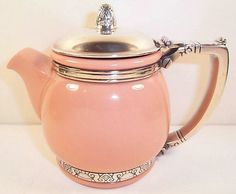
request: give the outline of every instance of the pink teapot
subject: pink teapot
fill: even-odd
[[[59,165],[63,172],[71,179],[83,185],[100,188],[112,188],[127,185],[136,181],[145,175],[153,166],[156,156],[163,152],[184,142],[192,136],[212,110],[222,93],[227,77],[229,58],[226,42],[223,38],[211,43],[192,42],[188,43],[171,41],[166,38],[155,40],[138,33],[131,33],[117,29],[112,8],[107,4],[103,4],[98,14],[96,30],[87,29],[83,32],[69,36],[57,41],[52,48],[52,52],[50,57],[30,48],[24,49],[14,56],[7,66],[19,73],[25,83],[34,108],[42,122],[46,138],[50,147],[55,154]],[[178,58],[190,53],[201,55],[210,55],[213,69],[211,75],[211,80],[206,96],[198,110],[190,121],[179,130],[169,133],[170,121],[170,113],[168,93],[162,70],[167,67]]]

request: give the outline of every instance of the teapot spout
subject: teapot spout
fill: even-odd
[[[16,54],[10,61],[7,66],[10,69],[12,69],[16,71],[21,77],[24,81],[33,106],[40,119],[41,116],[41,104],[45,87],[50,79],[51,75],[52,64],[51,61],[50,57],[40,52],[30,48],[25,48]]]

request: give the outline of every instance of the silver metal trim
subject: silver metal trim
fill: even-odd
[[[132,57],[145,56],[159,51],[160,49],[159,45],[155,44],[154,40],[140,33],[134,32],[136,33],[130,33],[126,31],[116,31],[110,35],[105,36],[98,33],[94,30],[94,31],[90,29],[86,30],[85,29],[79,33],[63,38],[57,41],[53,44],[52,51],[58,54],[66,56],[75,57],[87,58],[100,59],[109,59],[128,58]]]
[[[80,169],[73,166],[67,163],[62,160],[58,160],[60,167],[65,171],[76,178],[81,179],[85,181],[97,183],[107,184],[106,183],[110,184],[112,183],[116,183],[129,180],[138,176],[142,174],[148,170],[153,165],[153,161],[151,160],[141,165],[131,169],[123,171],[117,172],[105,173],[97,172],[93,172]]]
[[[127,29],[120,29],[116,27],[116,22],[114,14],[112,7],[108,4],[103,4],[100,9],[97,16],[96,25],[96,29],[82,29],[77,33],[69,35],[63,38],[58,40],[53,44],[52,49],[55,53],[62,55],[74,57],[90,58],[97,59],[110,59],[125,58],[143,56],[159,51],[160,47],[155,43],[153,39],[146,35],[135,31],[130,31]]]
[[[109,35],[114,31],[116,27],[116,23],[113,10],[111,6],[108,4],[102,4],[100,9],[98,15],[96,22],[98,31],[103,35]]]
[[[142,67],[130,69],[120,70],[109,70],[105,71],[99,70],[92,70],[82,69],[74,67],[71,67],[60,64],[55,61],[52,63],[54,64],[54,68],[59,76],[70,79],[74,80],[90,82],[105,83],[116,83],[123,82],[134,81],[147,78],[151,76],[159,70],[160,68],[157,63],[156,63]]]
[[[202,44],[198,42],[184,43],[180,42],[174,43],[167,38],[163,38],[160,42],[157,42],[161,47],[164,52],[162,57],[158,63],[160,67],[168,68],[170,64],[181,56],[191,53],[195,54],[208,55],[210,56],[213,70],[211,77],[211,81],[208,89],[207,94],[198,110],[190,121],[180,129],[169,134],[165,145],[160,153],[164,154],[163,153],[170,148],[175,147],[183,143],[197,132],[199,128],[205,120],[210,114],[213,110],[220,98],[224,90],[225,85],[227,78],[229,66],[229,52],[226,46],[226,42],[227,42],[225,38],[221,38],[211,43],[204,43]]]

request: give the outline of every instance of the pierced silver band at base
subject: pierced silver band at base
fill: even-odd
[[[74,167],[67,163],[61,160],[58,160],[59,164],[62,168],[64,170],[71,175],[79,179],[80,179],[91,182],[98,183],[115,183],[128,180],[136,177],[144,173],[145,172],[152,166],[153,162],[152,160],[145,163],[144,164],[137,167],[133,168],[129,170],[117,172],[108,173],[104,173],[94,172],[84,170]]]
[[[157,63],[141,67],[131,69],[117,70],[93,70],[81,69],[79,68],[66,66],[62,64],[60,64],[54,61],[53,64],[54,64],[54,68],[59,76],[70,79],[74,80],[99,83],[116,83],[123,82],[134,81],[150,77],[151,76],[160,69],[160,68]]]

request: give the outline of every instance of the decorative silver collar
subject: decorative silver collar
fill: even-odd
[[[58,63],[54,61],[53,64],[54,64],[54,68],[59,76],[61,76],[69,79],[83,81],[89,82],[108,83],[116,83],[123,82],[134,81],[142,79],[149,77],[159,70],[160,68],[157,63],[156,63],[142,67],[120,70],[109,70],[105,71],[101,70],[89,70],[66,66]]]

